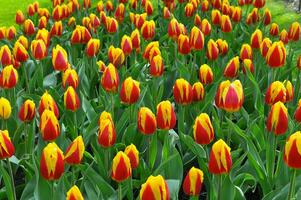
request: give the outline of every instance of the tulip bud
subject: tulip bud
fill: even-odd
[[[164,7],[163,10],[163,15],[164,19],[170,19],[171,15],[171,14],[168,8],[166,7]]]
[[[273,36],[278,36],[279,32],[279,27],[277,23],[272,23],[270,27],[270,35]]]
[[[119,151],[114,158],[112,162],[112,171],[111,175],[112,179],[116,181],[117,182],[121,182],[127,179],[131,176],[132,172],[132,170],[130,160],[126,154],[121,151]]]
[[[17,39],[16,44],[17,42],[21,44],[22,44],[25,49],[28,50],[29,46],[29,43],[27,38],[22,35]]]
[[[59,179],[64,172],[64,157],[63,153],[59,147],[53,142],[54,143],[50,143],[43,149],[40,162],[40,171],[43,178],[47,180],[55,180]]]
[[[84,200],[84,199],[79,189],[75,184],[67,193],[67,195],[66,200]]]
[[[298,107],[297,107],[295,112],[294,115],[295,120],[300,123],[301,121],[301,99],[299,99],[298,103]]]
[[[300,149],[301,133],[300,131],[298,131],[291,135],[290,135],[286,142],[284,150],[284,154],[283,158],[288,167],[294,168],[296,169],[300,169],[301,167],[300,161],[301,161]]]
[[[16,30],[14,26],[9,27],[6,31],[6,38],[9,40],[11,40],[15,38],[16,34]]]
[[[195,26],[191,29],[190,35],[189,42],[189,43],[191,47],[191,49],[198,50],[202,50],[204,46],[204,36],[200,29]]]
[[[271,18],[272,18],[270,10],[267,8],[266,8],[264,12],[263,22],[265,26],[269,25],[271,22]]]
[[[272,106],[270,111],[268,115],[267,121],[266,123],[267,129],[269,132],[273,132],[276,135],[280,135],[285,133],[288,127],[288,116],[287,109],[284,104],[280,101],[279,101],[273,105]]]
[[[130,159],[131,167],[132,169],[136,169],[138,167],[139,163],[139,152],[134,144],[130,144],[132,145],[127,146],[125,150],[124,151],[124,152],[128,157]]]
[[[202,21],[201,30],[205,36],[208,36],[211,32],[211,25],[207,19],[203,19]]]
[[[289,40],[287,31],[284,29],[283,29],[280,34],[279,40],[283,42],[283,44],[287,44]]]
[[[75,111],[79,109],[80,107],[80,100],[75,90],[72,86],[69,86],[65,92],[64,95],[64,104],[66,109],[74,112]]]
[[[55,45],[57,46],[52,49],[52,63],[55,70],[63,71],[67,69],[68,65],[68,55],[65,49],[60,46],[61,45]]]
[[[131,54],[133,48],[132,41],[130,37],[126,35],[125,34],[122,38],[121,43],[121,48],[123,51],[125,55],[126,56],[130,54]]]
[[[25,20],[25,17],[22,11],[21,10],[17,10],[15,17],[15,20],[16,24],[21,25],[22,25]]]
[[[239,6],[235,7],[234,7],[232,15],[232,19],[233,21],[238,23],[239,22],[241,21],[242,16],[242,12],[241,7],[237,7]]]
[[[192,17],[195,11],[194,7],[192,3],[187,3],[185,7],[185,16],[188,17]]]
[[[110,62],[111,63],[118,68],[118,67],[122,66],[123,62],[124,64],[125,57],[123,52],[122,49],[118,48],[115,48],[115,47],[111,45],[108,50],[108,58]]]
[[[269,49],[266,56],[266,61],[268,65],[272,68],[275,68],[283,66],[285,62],[286,58],[286,50],[282,42],[280,41],[278,42],[274,42],[270,48]]]
[[[203,64],[203,66],[202,64],[199,70],[199,79],[201,83],[206,84],[210,84],[212,83],[214,78],[213,73],[211,69],[207,64]]]
[[[120,98],[122,102],[123,103],[128,104],[132,104],[137,102],[139,98],[140,94],[140,83],[132,78],[133,77],[127,77],[122,84],[120,92]]]
[[[68,68],[70,69],[66,69],[63,73],[62,82],[63,87],[66,88],[66,86],[72,86],[75,90],[78,86],[79,80],[79,78],[76,71],[74,69]]]
[[[150,53],[152,49],[156,47],[157,48],[159,49],[159,42],[157,41],[152,41],[154,42],[150,42],[146,47],[143,54],[143,58],[144,58],[151,61],[150,57]]]
[[[100,126],[102,122],[102,120],[106,120],[107,119],[111,121],[113,126],[114,126],[114,124],[111,114],[109,112],[103,111],[100,116],[99,118],[98,125]]]
[[[269,105],[272,105],[279,101],[284,102],[286,102],[286,89],[283,83],[279,81],[276,81],[272,83],[267,90],[266,94],[265,95],[265,103]]]
[[[178,38],[178,49],[179,53],[183,54],[184,55],[189,54],[190,52],[190,45],[188,36],[181,34],[180,35]]]
[[[230,18],[228,15],[222,15],[221,18],[221,28],[222,32],[223,32],[227,33],[232,31],[232,26]]]
[[[214,130],[211,121],[209,117],[206,113],[201,113],[196,119],[194,123],[193,130],[193,135],[195,140],[198,144],[205,145],[209,144],[214,138]]]
[[[211,39],[210,39],[207,44],[207,46],[206,57],[210,60],[216,60],[218,58],[219,50],[217,45],[215,41]]]
[[[150,66],[150,74],[154,77],[158,77],[162,75],[164,71],[164,67],[163,60],[160,54],[155,56],[154,56],[151,61]]]
[[[15,59],[19,62],[23,62],[27,61],[27,60],[29,56],[27,51],[23,45],[19,42],[16,42],[13,49],[13,54]]]
[[[232,83],[228,80],[220,83],[215,98],[215,102],[216,106],[228,112],[236,112],[240,110],[244,101],[244,95],[242,86],[240,81],[236,80]]]
[[[85,149],[85,148],[82,136],[78,136],[68,147],[66,150],[65,157],[65,162],[69,164],[80,164],[81,160],[82,160]]]
[[[173,87],[173,92],[174,98],[176,102],[176,103],[186,105],[191,103],[193,99],[192,87],[191,86],[188,81],[187,81],[182,78],[181,79],[177,79]]]
[[[257,29],[256,29],[254,33],[251,35],[251,39],[250,44],[251,42],[251,47],[257,49],[255,48],[260,48],[260,45],[262,41],[262,34],[261,30]]]
[[[54,22],[53,26],[51,27],[50,34],[52,36],[56,36],[60,37],[62,34],[63,29],[62,22],[63,21],[56,21],[58,22]]]
[[[228,63],[225,68],[223,73],[224,77],[228,78],[232,78],[236,77],[240,66],[239,57],[237,56],[233,58],[232,58]]]
[[[289,40],[294,41],[298,41],[300,37],[301,32],[301,28],[299,23],[297,22],[293,22],[295,23],[292,23],[289,29],[289,33],[288,34]]]
[[[157,125],[159,129],[168,130],[172,129],[175,127],[176,123],[176,117],[173,106],[172,105],[170,102],[171,101],[161,101],[157,106],[157,113],[156,115]]]
[[[252,60],[253,55],[251,46],[248,44],[243,44],[241,48],[240,54],[240,58],[241,60],[248,59]]]
[[[205,91],[202,83],[201,82],[197,82],[193,84],[192,89],[193,97],[193,101],[195,102],[203,100],[205,93]]]
[[[153,12],[153,6],[151,1],[150,0],[146,0],[146,2],[144,8],[144,9],[148,16],[151,16]]]
[[[141,33],[142,37],[146,40],[150,40],[154,37],[155,33],[155,22],[152,20],[148,21],[145,21],[142,26],[141,29]]]
[[[138,117],[137,121],[138,125],[138,129],[142,134],[149,135],[153,134],[156,130],[157,125],[156,120],[156,118],[152,111],[149,108],[145,107],[141,107],[138,112]]]
[[[4,66],[11,65],[12,63],[12,55],[11,51],[7,45],[5,45],[1,47],[0,50],[0,61],[3,67]]]
[[[193,167],[192,167],[187,174],[184,180],[183,185],[183,190],[186,195],[193,196],[197,196],[200,194],[202,187],[204,177],[203,171],[197,168]]]
[[[177,39],[180,34],[180,30],[178,21],[174,18],[172,19],[171,19],[168,25],[168,33],[169,37],[170,37],[175,40]]]
[[[75,27],[76,25],[76,19],[74,17],[70,17],[67,24],[69,27]]]
[[[44,16],[43,16],[39,19],[38,26],[39,29],[43,29],[47,27],[48,21],[46,17]]]
[[[125,11],[125,7],[123,3],[120,3],[117,7],[115,13],[115,19],[116,19],[120,22],[122,22],[124,19]]]
[[[118,23],[116,19],[110,17],[106,17],[106,20],[105,25],[107,26],[105,26],[108,33],[115,33],[117,31],[118,27]]]
[[[149,199],[168,200],[170,199],[170,195],[167,183],[161,175],[155,176],[151,176],[153,175],[149,176],[145,183],[141,185],[140,194],[140,200],[149,200]]]
[[[294,89],[292,84],[289,80],[285,80],[283,83],[286,89],[286,102],[289,102],[293,100],[294,96]]]
[[[218,47],[219,52],[222,56],[223,55],[227,54],[228,50],[228,42],[227,44],[226,40],[218,39],[216,42],[216,43]]]
[[[110,147],[115,143],[116,137],[116,133],[113,121],[112,120],[111,115],[107,115],[107,117],[103,116],[107,113],[102,113],[99,120],[99,129],[98,138],[98,142],[102,147],[106,148]]]
[[[98,67],[100,72],[104,72],[105,68],[107,67],[103,61],[99,60],[100,61],[97,61],[96,65],[97,63]]]
[[[119,82],[119,77],[118,72],[114,65],[110,63],[105,69],[104,68],[103,74],[101,78],[101,84],[104,89],[108,92],[116,92],[118,90]]]
[[[254,0],[253,4],[255,8],[258,8],[259,9],[264,7],[266,2],[266,0]]]
[[[131,33],[131,37],[132,47],[135,49],[139,49],[140,47],[140,34],[138,29],[136,29]]]
[[[221,139],[219,140],[213,144],[210,154],[209,162],[208,166],[209,168],[209,172],[215,174],[220,174],[227,173],[227,175],[230,171],[232,166],[232,162],[231,153],[230,154],[231,148]]]
[[[98,39],[93,39],[91,38],[87,44],[86,49],[86,54],[88,57],[92,57],[97,55],[99,51],[100,47],[100,40]]]
[[[45,110],[49,110],[53,112],[54,112],[54,113],[57,119],[58,117],[59,119],[59,111],[56,103],[52,96],[46,91],[42,96],[39,104],[39,109],[38,109],[40,117],[44,111]]]
[[[29,36],[34,34],[35,30],[35,28],[33,23],[30,19],[26,19],[23,25],[23,30],[25,34]]]
[[[112,0],[108,0],[106,3],[106,9],[109,13],[110,12],[114,11],[114,6],[112,2],[110,1]]]
[[[41,29],[40,31],[39,29],[36,35],[36,40],[42,40],[45,44],[47,48],[50,44],[50,36],[49,32],[45,29]]]
[[[60,126],[58,120],[53,112],[47,109],[45,109],[42,114],[40,118],[40,123],[39,127],[42,135],[43,140],[48,141],[52,141],[56,139],[60,134]]]
[[[2,97],[0,99],[0,118],[4,119],[8,119],[10,117],[12,110],[10,102],[6,99],[7,98]]]
[[[40,60],[44,59],[47,55],[48,52],[47,51],[46,45],[45,45],[44,41],[39,39],[40,40],[33,40],[31,44],[31,51],[33,56],[36,60]]]
[[[268,38],[264,38],[260,46],[260,50],[261,54],[265,59],[266,56],[268,51],[272,44],[271,40]]]
[[[0,74],[0,87],[7,89],[9,89],[15,87],[18,81],[18,74],[17,70],[12,66],[14,65],[11,65],[4,67]]]
[[[18,113],[19,119],[23,122],[28,122],[32,121],[35,116],[36,111],[35,110],[35,103],[31,100],[26,100],[22,105],[19,111],[19,115]]]
[[[212,10],[211,15],[211,20],[214,25],[220,25],[221,23],[221,14],[219,10],[214,10],[216,9]]]
[[[147,13],[142,13],[144,14],[136,14],[135,17],[135,24],[136,28],[141,29],[145,21],[146,21]]]
[[[245,75],[247,70],[251,72],[253,75],[254,73],[254,66],[252,60],[248,59],[244,59],[243,62],[242,70]]]
[[[201,10],[204,12],[208,11],[209,9],[209,7],[210,5],[208,0],[204,0],[203,2],[202,0],[201,8],[202,6]]]

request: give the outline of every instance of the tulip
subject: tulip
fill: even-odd
[[[112,171],[111,175],[112,179],[116,181],[117,182],[121,182],[127,179],[131,176],[132,172],[132,170],[130,160],[126,154],[121,151],[119,151],[114,158],[112,162]]]
[[[55,7],[54,8],[52,12],[52,17],[54,20],[55,21],[59,21],[63,19],[63,14],[62,7],[59,5]]]
[[[139,163],[139,152],[134,144],[129,144],[131,145],[127,146],[125,150],[124,151],[124,152],[130,160],[131,166],[132,169],[136,169],[138,167]]]
[[[194,24],[196,27],[200,27],[202,22],[201,17],[200,18],[199,14],[196,14],[194,18]]]
[[[15,87],[18,81],[18,74],[17,70],[12,66],[14,65],[10,65],[5,67],[4,68],[0,74],[0,87],[7,89],[9,89]]]
[[[211,15],[211,20],[214,25],[220,25],[221,23],[221,14],[219,10],[214,10],[216,9],[212,10]]]
[[[29,99],[25,101],[22,105],[19,111],[18,115],[19,119],[23,122],[28,122],[32,121],[35,116],[36,111],[35,110],[35,104],[31,99],[30,101]]]
[[[63,153],[59,147],[53,142],[54,143],[50,143],[43,149],[40,162],[40,171],[43,178],[47,180],[56,180],[60,178],[64,172],[64,157]]]
[[[133,48],[132,41],[130,37],[126,35],[125,34],[122,38],[121,43],[121,48],[123,51],[125,55],[126,56],[130,54],[131,54]]]
[[[118,23],[116,19],[110,17],[106,17],[106,21],[105,25],[107,26],[105,26],[108,33],[115,33],[117,31],[118,27]]]
[[[10,117],[12,110],[10,102],[6,99],[7,98],[2,97],[0,99],[0,118],[4,119],[8,119]]]
[[[114,65],[110,63],[105,69],[104,68],[103,74],[101,78],[101,84],[104,89],[108,92],[116,92],[118,90],[119,82],[119,77],[118,72]]]
[[[11,40],[15,38],[16,34],[16,30],[14,26],[12,26],[7,29],[6,30],[6,38],[9,40]]]
[[[197,196],[200,194],[202,187],[204,177],[203,171],[197,168],[193,167],[192,167],[187,174],[184,180],[183,185],[183,190],[186,195],[193,196]]]
[[[151,60],[150,57],[150,53],[153,48],[157,47],[159,50],[159,42],[157,41],[152,41],[154,42],[150,42],[146,47],[143,54],[143,58],[148,59],[146,60]]]
[[[17,39],[16,44],[17,42],[20,43],[22,46],[23,44],[23,46],[27,51],[29,47],[29,43],[27,38],[22,35]]]
[[[178,21],[174,18],[172,19],[171,19],[168,25],[168,33],[169,37],[170,37],[175,40],[177,39],[180,34],[180,30]]]
[[[279,101],[273,105],[272,106],[270,111],[268,115],[267,121],[266,123],[267,129],[269,132],[273,132],[276,135],[280,135],[285,133],[288,127],[288,116],[287,109],[284,104],[280,101]]]
[[[203,2],[202,0],[201,9],[204,13],[205,12],[209,10],[209,7],[210,5],[208,0],[204,0]]]
[[[132,104],[137,102],[139,98],[140,94],[140,83],[132,78],[133,77],[127,77],[122,84],[120,92],[120,98],[122,103],[128,104]]]
[[[289,29],[289,33],[288,34],[289,40],[294,41],[298,41],[300,37],[301,32],[301,28],[299,23],[297,22],[293,22],[290,27]]]
[[[300,71],[301,67],[301,55],[299,55],[297,59],[297,67]]]
[[[270,29],[270,35],[273,36],[278,36],[279,32],[279,27],[277,23],[272,23]]]
[[[201,82],[197,82],[193,84],[192,89],[193,97],[193,101],[195,102],[203,100],[205,93],[205,91],[202,83]]]
[[[199,79],[201,83],[206,84],[210,84],[212,83],[214,78],[212,70],[207,64],[203,64],[203,66],[202,64],[199,70]]]
[[[262,34],[261,30],[257,29],[256,29],[254,33],[251,35],[251,39],[250,44],[251,42],[251,47],[257,49],[255,48],[260,48],[260,47],[262,40]]]
[[[21,25],[22,25],[25,20],[25,17],[22,11],[21,10],[17,10],[15,17],[15,20],[16,24]]]
[[[79,80],[79,78],[76,71],[74,69],[68,68],[70,69],[66,69],[63,73],[62,82],[63,87],[66,88],[66,86],[72,86],[75,90],[78,86]]]
[[[182,78],[181,79],[177,79],[173,87],[173,92],[174,98],[176,102],[176,103],[186,105],[191,103],[193,99],[192,87],[191,86],[188,81],[187,81]]]
[[[7,45],[5,45],[1,47],[0,50],[0,61],[3,67],[4,66],[11,65],[12,63],[12,55],[11,51]]]
[[[59,119],[59,112],[58,107],[55,101],[51,95],[46,91],[42,96],[40,101],[39,104],[39,109],[38,109],[40,117],[44,111],[45,110],[49,110],[53,112],[54,112],[54,113],[57,119],[58,117]]]
[[[286,102],[289,102],[293,100],[294,96],[294,89],[292,84],[289,80],[285,80],[283,83],[286,89]]]
[[[190,35],[189,42],[191,49],[196,50],[202,50],[204,46],[204,36],[200,29],[195,26],[191,29]]]
[[[13,144],[9,136],[9,134],[8,130],[0,130],[0,160],[2,160],[8,158],[9,158],[14,155],[15,149]]]
[[[164,65],[163,60],[161,55],[160,54],[155,56],[154,56],[151,61],[150,66],[150,74],[154,77],[158,77],[162,75],[164,71]]]
[[[82,136],[78,136],[78,137],[74,139],[74,141],[70,144],[66,150],[65,157],[64,159],[66,163],[71,164],[80,164],[81,160],[82,160],[85,149],[85,148]]]
[[[180,35],[178,38],[178,49],[179,53],[183,54],[184,55],[189,54],[190,52],[190,45],[188,36],[181,34]]]
[[[93,39],[91,38],[87,44],[86,49],[86,54],[88,57],[92,57],[97,55],[99,51],[100,47],[100,40],[98,39]]]
[[[87,9],[91,7],[91,0],[84,0],[83,2],[83,6],[86,10]]]
[[[220,174],[227,173],[227,175],[230,171],[232,166],[232,162],[231,153],[230,154],[231,148],[221,139],[219,140],[213,144],[210,154],[209,162],[208,166],[209,168],[209,172],[215,174]]]
[[[136,28],[141,29],[146,20],[147,14],[148,13],[144,13],[142,14],[136,14],[135,17],[135,24]],[[155,25],[154,26],[155,28]]]
[[[267,8],[266,8],[264,12],[263,22],[265,26],[269,25],[271,22],[271,18],[272,18],[270,10]]]
[[[50,44],[50,36],[49,32],[45,29],[41,29],[40,31],[39,29],[36,35],[36,40],[43,40],[44,44],[45,42],[45,44],[47,48]]]
[[[114,7],[113,3],[109,0],[106,2],[106,9],[109,13],[110,12],[114,11]]]
[[[265,58],[267,54],[269,49],[272,44],[271,40],[268,38],[264,38],[260,46],[260,51],[262,56]]]
[[[148,199],[157,200],[168,200],[170,199],[170,195],[167,183],[161,175],[155,176],[151,176],[153,175],[149,176],[145,183],[141,185],[140,194],[140,200],[150,200]]]
[[[221,18],[221,28],[222,32],[223,32],[227,33],[232,31],[232,26],[230,18],[228,15],[222,15]]]
[[[146,40],[150,40],[154,37],[155,33],[155,22],[152,20],[148,21],[145,21],[142,26],[141,29],[141,33],[142,37]]]
[[[39,19],[38,26],[39,29],[43,29],[47,27],[48,21],[46,17],[44,16],[43,16]]]
[[[111,45],[108,50],[108,58],[110,62],[111,63],[118,68],[119,67],[123,65],[121,64],[123,64],[125,60],[125,56],[122,50],[123,49],[117,48],[115,48],[115,47]]]
[[[234,7],[233,11],[232,16],[231,16],[233,21],[238,23],[239,22],[241,21],[242,16],[242,12],[241,7],[237,7],[239,6],[235,7]]]
[[[61,45],[55,45],[57,46],[52,49],[52,63],[55,70],[64,71],[67,69],[69,63],[68,62],[68,55],[65,49],[60,46]]]
[[[118,22],[122,22],[124,19],[125,11],[125,7],[123,3],[120,3],[117,7],[115,13],[115,19],[119,20],[118,21]]]
[[[24,22],[23,26],[23,30],[26,35],[30,35],[29,36],[34,34],[35,30],[34,24],[33,23],[30,19],[26,19]]]
[[[138,29],[136,29],[131,33],[131,37],[130,37],[132,45],[132,48],[137,49],[141,48],[140,47],[140,34]]]
[[[58,120],[53,112],[47,109],[45,109],[42,114],[40,118],[40,123],[39,127],[42,135],[43,140],[48,141],[52,141],[56,139],[60,134],[60,126]]]
[[[272,105],[279,101],[284,102],[286,102],[286,89],[283,83],[279,81],[276,81],[272,83],[267,90],[266,94],[265,95],[265,100],[266,104],[271,105]]]
[[[255,7],[259,9],[264,7],[266,2],[266,0],[254,0],[253,4],[254,6]]]
[[[241,60],[248,59],[252,60],[253,55],[251,46],[248,44],[243,44],[241,48],[240,54],[240,58]]]
[[[150,0],[146,0],[146,2],[144,8],[144,9],[148,16],[151,16],[153,12],[153,6],[151,1]]]
[[[228,78],[232,78],[236,77],[240,66],[239,57],[237,56],[233,58],[232,58],[228,63],[225,68],[223,73],[224,77]]]
[[[60,37],[62,34],[63,30],[62,21],[56,21],[51,28],[50,33],[51,36],[56,36]]]
[[[283,66],[285,62],[286,58],[286,50],[282,42],[280,41],[278,42],[274,42],[270,48],[269,49],[266,56],[266,61],[268,65],[272,68],[275,68]]]
[[[75,184],[67,193],[67,195],[66,200],[84,200],[84,199],[79,189]]]
[[[116,133],[113,121],[112,120],[111,115],[110,118],[101,119],[100,117],[99,124],[98,142],[102,147],[106,148],[110,147],[115,143],[116,137]]]
[[[211,39],[210,39],[207,44],[207,46],[206,57],[210,60],[216,60],[218,58],[219,50],[217,45],[215,41]]]
[[[293,134],[289,136],[289,137],[286,141],[284,150],[284,154],[283,158],[288,167],[299,169],[301,168],[301,162],[300,164],[301,158],[301,156],[299,152],[300,146],[301,136],[301,132],[299,131],[298,131]]]
[[[253,23],[255,23],[259,22],[260,16],[260,15],[257,8],[253,8],[253,9],[250,14],[251,19]]]
[[[171,15],[170,11],[169,11],[168,7],[164,7],[163,10],[163,15],[164,19],[170,19]]]
[[[138,126],[138,130],[142,133],[146,135],[150,135],[154,133],[156,130],[157,125],[156,121],[156,117],[150,109],[146,107],[141,107],[138,112],[138,118],[137,122]]]
[[[98,28],[99,27],[101,23],[100,20],[95,14],[91,13],[89,16],[91,24],[93,28]]]
[[[67,24],[68,26],[72,27],[76,26],[76,19],[74,17],[70,17]]]
[[[209,117],[206,113],[201,113],[195,120],[193,128],[193,135],[195,140],[198,144],[205,145],[209,144],[214,138],[214,130],[211,121]]]
[[[157,125],[159,129],[168,130],[172,129],[175,127],[176,123],[176,117],[173,106],[172,105],[169,101],[161,101],[157,106],[157,110],[156,117]]]
[[[100,116],[98,121],[98,125],[101,126],[102,121],[107,119],[111,121],[113,126],[114,126],[114,124],[111,114],[109,112],[103,111]]]
[[[295,112],[294,115],[295,120],[300,123],[301,121],[301,99],[299,99],[298,103],[298,107],[297,107]]]
[[[31,44],[31,51],[33,56],[36,60],[40,60],[44,59],[47,55],[48,52],[47,51],[46,45],[45,45],[44,41],[39,39],[40,40],[33,40]]]
[[[244,74],[246,74],[246,70],[249,70],[253,75],[254,73],[254,66],[252,60],[248,59],[244,59],[243,62],[243,64],[242,69]]]
[[[50,14],[48,9],[46,8],[39,8],[38,10],[38,14],[40,18],[45,17],[47,18],[47,21],[50,17]]]
[[[80,107],[80,100],[75,90],[72,86],[69,86],[65,92],[64,95],[64,104],[66,109],[74,112],[75,111],[79,109]]]
[[[29,57],[28,53],[24,46],[19,42],[16,42],[13,49],[13,54],[15,59],[19,62],[23,62],[27,61],[27,60]]]
[[[227,44],[226,40],[225,40],[220,39],[216,40],[216,45],[217,43],[218,49],[220,54],[223,55],[227,54],[228,50],[228,42]]]
[[[187,3],[185,7],[185,16],[188,17],[192,17],[195,11],[194,7],[192,3]]]
[[[207,19],[203,19],[202,21],[201,30],[204,35],[207,36],[211,33],[211,25]]]
[[[283,44],[287,44],[289,40],[287,31],[284,29],[283,29],[280,34],[279,40],[283,42]]]
[[[242,86],[240,81],[239,80],[235,80],[235,81],[231,83],[228,79],[227,81],[222,81],[218,88],[215,98],[215,102],[216,106],[228,112],[236,112],[240,110],[244,101],[244,95]]]

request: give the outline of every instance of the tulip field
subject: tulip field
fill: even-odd
[[[15,26],[0,27],[0,200],[117,200],[127,199],[154,200],[185,199],[230,200],[259,199],[268,200],[301,199],[301,86],[301,27],[298,20],[283,27],[273,17],[273,13],[265,6],[266,0],[82,0],[49,0],[49,7],[41,6],[38,1],[30,3],[25,10],[20,9],[15,13]]]

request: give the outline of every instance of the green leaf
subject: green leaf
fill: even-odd
[[[4,168],[2,164],[0,164],[0,171],[2,175],[6,190],[8,200],[14,200],[13,190],[13,186],[11,182],[10,176]]]

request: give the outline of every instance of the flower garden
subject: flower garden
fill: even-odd
[[[273,20],[273,13],[265,6],[266,0],[157,0],[107,0],[101,1],[51,0],[52,7],[41,7],[37,1],[28,5],[26,10],[18,10],[15,15],[15,26],[0,28],[0,199],[17,200],[53,200],[138,199],[145,200],[200,199],[218,200],[227,199],[262,199],[267,200],[300,199],[301,137],[301,82],[300,25],[298,21],[288,24],[286,29]]]

